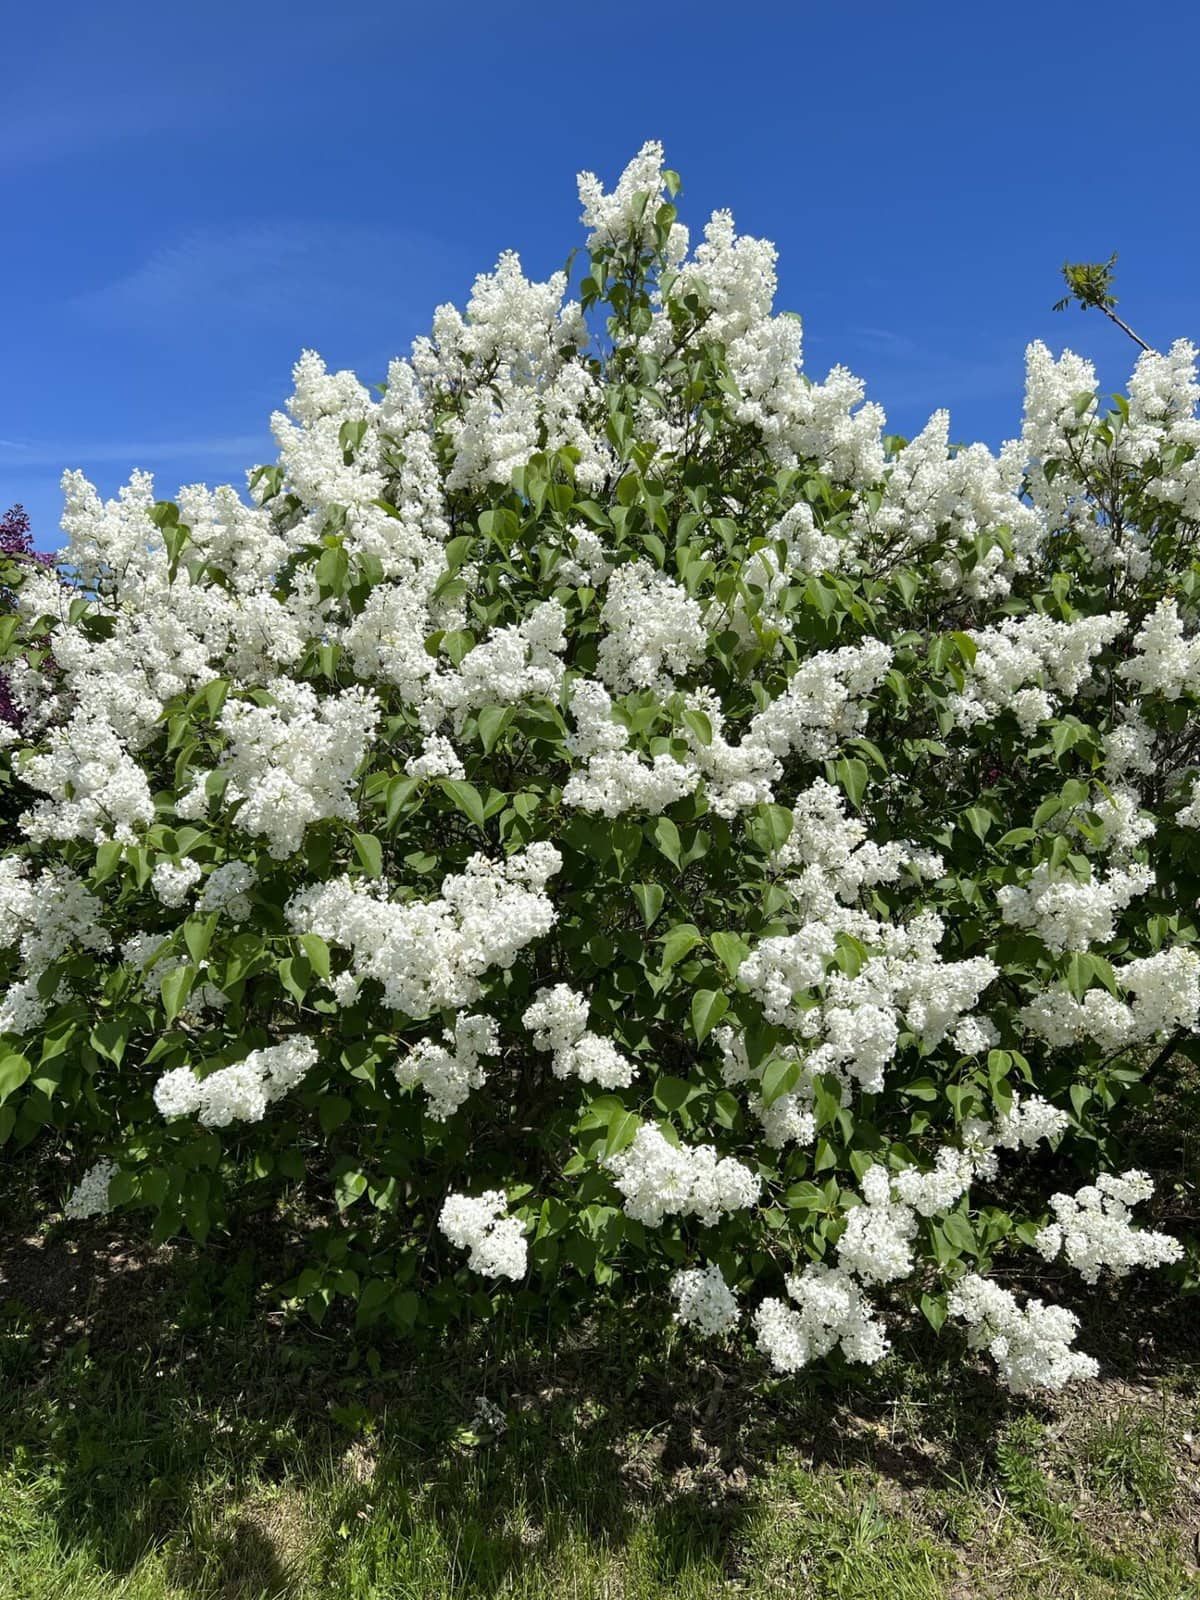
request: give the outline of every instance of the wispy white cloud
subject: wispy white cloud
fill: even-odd
[[[22,168],[87,153],[114,141],[143,138],[186,123],[180,99],[150,94],[95,96],[57,93],[49,87],[37,100],[8,102],[0,132],[0,169]]]
[[[0,439],[0,472],[39,468],[63,470],[68,467],[128,463],[131,468],[158,463],[179,463],[191,461],[206,463],[240,462],[249,465],[266,454],[273,455],[274,449],[267,434],[258,434],[121,441],[72,440],[56,441],[17,441]]]
[[[432,238],[396,228],[309,222],[251,222],[196,228],[161,246],[122,277],[76,296],[72,307],[90,320],[107,325],[147,327],[176,325],[185,318],[190,326],[250,322],[259,325],[285,325],[320,308],[374,317],[386,310],[394,315],[404,301],[424,310],[431,287],[446,275],[453,253]]]

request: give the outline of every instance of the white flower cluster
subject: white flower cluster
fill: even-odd
[[[1102,988],[1087,989],[1080,1000],[1061,987],[1046,990],[1024,1006],[1018,1016],[1023,1026],[1054,1047],[1066,1047],[1083,1040],[1095,1040],[1106,1052],[1165,1037],[1177,1030],[1193,1030],[1200,1021],[1200,956],[1187,947],[1172,947],[1113,968],[1116,984],[1133,998],[1126,1002]]]
[[[64,1204],[63,1213],[68,1220],[82,1220],[93,1216],[106,1214],[109,1210],[109,1187],[111,1180],[118,1170],[116,1164],[108,1158],[103,1158],[95,1163],[84,1175]]]
[[[970,1346],[986,1349],[996,1363],[1002,1381],[1013,1393],[1024,1394],[1035,1388],[1058,1390],[1074,1380],[1095,1376],[1098,1368],[1096,1360],[1070,1348],[1080,1326],[1076,1317],[1067,1310],[1030,1298],[1022,1309],[1010,1292],[978,1274],[969,1274],[958,1281],[948,1298],[949,1313],[967,1323]]]
[[[1033,732],[1039,722],[1052,716],[1057,705],[1076,696],[1091,670],[1095,657],[1121,633],[1126,621],[1124,614],[1114,613],[1062,622],[1037,614],[1008,618],[997,627],[968,632],[976,648],[976,658],[968,669],[963,690],[950,696],[949,707],[958,725],[968,727],[990,721],[1003,712],[1012,711],[1024,732]]]
[[[39,994],[39,980],[56,960],[73,950],[103,953],[111,947],[111,937],[101,922],[102,904],[66,866],[52,865],[30,878],[26,864],[14,855],[0,856],[0,948],[18,948],[21,975],[0,998],[0,1032],[19,1036],[38,1027],[45,1018],[47,1006]]]
[[[1181,1243],[1168,1235],[1134,1228],[1129,1208],[1152,1196],[1154,1186],[1144,1171],[1130,1170],[1121,1175],[1101,1174],[1094,1184],[1082,1186],[1073,1197],[1059,1192],[1050,1199],[1055,1221],[1037,1233],[1034,1245],[1047,1260],[1054,1260],[1061,1252],[1087,1283],[1095,1284],[1103,1267],[1122,1278],[1135,1266],[1159,1266],[1179,1260],[1183,1254]]]
[[[714,1226],[722,1214],[755,1205],[761,1189],[760,1180],[750,1169],[732,1157],[720,1157],[715,1149],[707,1145],[680,1147],[669,1142],[656,1124],[643,1123],[630,1147],[608,1158],[606,1163],[624,1199],[624,1209],[631,1218],[657,1228],[666,1215],[695,1216],[706,1226]]]
[[[468,652],[455,672],[429,678],[425,687],[430,699],[421,709],[422,720],[428,727],[451,714],[459,727],[468,711],[487,705],[509,705],[532,699],[557,700],[565,672],[560,654],[565,647],[565,614],[559,601],[550,600],[537,604],[527,618],[514,626],[498,629]],[[435,747],[442,760],[449,759],[446,745]]]
[[[1115,868],[1106,879],[1080,880],[1053,869],[1045,860],[1036,866],[1024,884],[1002,885],[997,891],[997,900],[1005,922],[1033,930],[1052,951],[1086,951],[1093,943],[1105,943],[1114,937],[1116,916],[1155,882],[1152,868],[1139,864]]]
[[[449,739],[440,734],[431,734],[426,737],[421,753],[408,758],[405,764],[405,772],[412,777],[428,779],[442,777],[461,779],[465,777],[465,769],[460,757]]]
[[[937,1150],[932,1171],[910,1167],[893,1174],[877,1163],[862,1174],[860,1203],[851,1207],[836,1247],[837,1266],[810,1264],[801,1277],[788,1279],[788,1294],[799,1310],[771,1298],[763,1302],[754,1317],[759,1347],[778,1371],[794,1371],[840,1344],[849,1360],[877,1362],[889,1346],[863,1290],[912,1277],[915,1266],[912,1251],[919,1216],[931,1217],[948,1214],[976,1178],[996,1175],[996,1148],[1015,1149],[1061,1133],[1069,1119],[1039,1097],[1015,1098],[1010,1111],[995,1128],[971,1118],[963,1124],[963,1148],[944,1146]],[[1001,1365],[1005,1379],[1020,1371]]]
[[[764,747],[779,759],[795,752],[810,760],[821,760],[835,753],[839,745],[864,730],[869,713],[861,701],[881,683],[892,662],[892,650],[881,641],[872,639],[833,651],[820,651],[803,660],[780,696],[751,719],[746,737],[749,744]]]
[[[778,1373],[792,1373],[840,1347],[847,1360],[872,1365],[884,1357],[890,1345],[860,1286],[847,1270],[810,1262],[801,1274],[787,1277],[786,1289],[793,1306],[774,1297],[763,1300],[752,1316],[758,1347]]]
[[[1024,457],[1020,442],[1008,441],[997,458],[982,444],[951,449],[949,412],[942,410],[933,414],[925,428],[905,446],[887,473],[882,501],[872,520],[872,542],[886,548],[890,559],[929,562],[939,585],[977,599],[1005,596],[1010,590],[1015,573],[1026,570],[1044,538],[1042,515],[1021,498]],[[1007,529],[1008,553],[999,540],[992,540],[981,556],[977,545],[999,527]]]
[[[1126,862],[1144,841],[1153,837],[1156,827],[1154,817],[1142,813],[1142,797],[1128,784],[1117,784],[1090,807],[1101,829],[1101,840],[1093,848],[1110,855],[1115,862]]]
[[[1042,1140],[1051,1141],[1061,1136],[1069,1125],[1069,1116],[1038,1095],[1024,1096],[1014,1093],[1010,1108],[998,1116],[995,1125],[995,1145],[999,1148],[1011,1150],[1031,1147]]]
[[[967,1189],[979,1168],[979,1163],[969,1150],[962,1150],[949,1146],[941,1146],[936,1150],[933,1170],[926,1172],[914,1167],[907,1168],[896,1174],[893,1181],[895,1192],[901,1202],[924,1218],[948,1213]],[[900,1240],[906,1239],[913,1229],[903,1230],[898,1228],[896,1232]],[[866,1192],[866,1174],[863,1180],[864,1196]]]
[[[821,912],[831,920],[809,922],[795,934],[765,938],[738,969],[738,978],[760,1001],[768,1021],[788,1027],[811,1046],[803,1058],[809,1074],[831,1073],[874,1094],[884,1086],[886,1068],[896,1053],[902,1022],[929,1048],[941,1042],[994,980],[999,969],[986,957],[943,963],[935,948],[944,931],[940,918],[923,912],[906,926],[886,924],[864,913],[840,913],[833,898],[826,894]],[[828,967],[837,949],[834,928],[883,944],[883,953],[869,956],[853,977]],[[817,875],[808,878],[808,892],[823,888]]]
[[[251,911],[250,890],[256,880],[255,871],[249,864],[241,861],[230,861],[215,867],[205,880],[198,899],[198,907],[202,914],[221,912],[235,922],[246,921]]]
[[[1176,814],[1175,820],[1178,825],[1200,829],[1200,776],[1192,780],[1190,793],[1187,804]]]
[[[154,807],[146,775],[126,749],[118,735],[99,712],[82,707],[73,712],[67,725],[51,730],[46,752],[33,754],[18,765],[22,782],[47,797],[23,816],[20,823],[32,841],[86,839],[98,844],[111,837],[129,845],[136,842],[139,830],[153,821]]]
[[[468,1267],[484,1276],[517,1280],[524,1276],[527,1266],[527,1245],[522,1224],[518,1218],[506,1215],[507,1197],[500,1191],[487,1191],[480,1195],[450,1194],[440,1210],[438,1225],[441,1232],[455,1248],[469,1250]]]
[[[584,1082],[594,1082],[605,1088],[628,1087],[636,1075],[634,1065],[618,1051],[611,1041],[587,1030],[588,1001],[563,983],[543,990],[525,1012],[522,1020],[537,1049],[552,1052],[552,1070],[557,1078],[575,1077]]]
[[[439,899],[394,903],[347,877],[302,889],[287,905],[287,918],[294,932],[311,932],[350,951],[354,976],[377,980],[383,987],[385,1004],[417,1021],[443,1010],[458,1010],[475,1002],[482,992],[480,980],[490,967],[509,968],[526,945],[548,932],[555,919],[554,907],[543,891],[547,880],[561,868],[561,854],[547,843],[536,843],[498,863],[478,854],[469,859],[463,872],[443,878]]]
[[[153,870],[151,877],[151,887],[157,898],[168,908],[177,908],[183,905],[191,889],[203,876],[203,870],[198,862],[187,860],[177,865],[169,861],[162,861]]]
[[[817,653],[801,662],[782,694],[749,720],[741,744],[730,744],[724,735],[724,718],[718,697],[705,687],[688,694],[687,706],[708,718],[712,736],[705,742],[688,730],[689,756],[684,762],[661,750],[649,762],[628,748],[629,732],[612,718],[612,702],[603,686],[583,679],[574,686],[572,708],[576,729],[571,749],[587,763],[571,775],[564,793],[565,803],[612,817],[638,809],[655,815],[705,782],[713,811],[725,818],[771,799],[784,759],[795,752],[812,761],[832,755],[844,741],[865,728],[869,711],[861,700],[878,686],[891,661],[891,650],[880,641],[870,640],[859,646]],[[650,577],[673,592],[672,605],[662,606],[662,596],[636,595],[627,601],[630,624],[622,634],[610,632],[600,645],[600,673],[612,687],[627,690],[645,683],[666,694],[673,684],[660,673],[661,657],[669,652],[664,637],[683,604],[696,609],[683,590],[647,567]],[[678,649],[667,663],[679,672],[692,663],[692,656],[678,640],[686,634],[682,622],[672,635]],[[636,570],[626,566],[610,579],[606,616],[622,573]],[[703,629],[696,634],[703,649]]]
[[[718,1266],[711,1264],[703,1268],[682,1269],[674,1274],[670,1283],[670,1291],[676,1303],[675,1320],[684,1326],[695,1328],[704,1337],[719,1337],[728,1333],[738,1324],[740,1313],[736,1297],[727,1284]]]
[[[812,1144],[816,1136],[816,1119],[811,1107],[813,1098],[812,1077],[801,1061],[800,1073],[794,1088],[774,1099],[770,1105],[764,1105],[761,1095],[752,1091],[749,1096],[749,1108],[761,1123],[765,1142],[772,1148],[779,1149],[791,1143],[806,1146]],[[715,1029],[713,1036],[723,1055],[722,1076],[727,1086],[760,1081],[766,1062],[757,1070],[751,1068],[744,1035],[726,1024]],[[777,1053],[779,1059],[800,1061],[800,1052],[795,1046],[783,1045]]]
[[[641,560],[619,566],[608,579],[601,621],[606,630],[600,644],[597,668],[600,677],[610,690],[619,693],[650,688],[669,695],[675,676],[685,675],[705,658],[708,641],[699,604],[678,584]]]
[[[281,860],[300,849],[307,825],[326,817],[357,818],[347,789],[378,722],[379,706],[373,693],[357,687],[320,700],[309,684],[277,678],[269,686],[273,703],[265,706],[246,701],[228,702],[218,722],[230,745],[218,769],[227,776],[226,803],[239,804],[235,826],[250,834],[266,838],[270,855]]]
[[[862,1203],[849,1211],[843,1233],[837,1244],[838,1263],[847,1271],[866,1284],[884,1284],[908,1277],[913,1269],[911,1241],[917,1230],[916,1219],[910,1206],[892,1201],[890,1176],[884,1167],[873,1165],[861,1177]]]
[[[791,832],[771,863],[776,870],[799,869],[799,877],[788,885],[809,917],[815,919],[838,902],[856,902],[864,889],[896,881],[903,867],[917,858],[917,866],[933,873],[942,871],[941,859],[929,860],[900,840],[880,844],[869,839],[866,822],[846,816],[844,795],[824,779],[817,779],[794,802]]]
[[[431,1040],[420,1041],[392,1070],[400,1087],[422,1086],[429,1100],[428,1113],[434,1120],[443,1121],[457,1111],[473,1090],[483,1086],[486,1075],[480,1063],[480,1057],[497,1055],[499,1051],[498,1030],[494,1019],[481,1015],[459,1015],[452,1028],[444,1031],[441,1044]]]
[[[616,243],[631,236],[637,238],[645,222],[651,220],[655,204],[663,188],[663,147],[659,141],[647,141],[624,170],[616,188],[611,194],[605,194],[602,183],[593,172],[584,172],[578,175],[578,194],[583,207],[581,219],[590,230],[586,243],[589,250]]]
[[[1200,692],[1200,634],[1186,639],[1175,599],[1165,597],[1145,620],[1134,638],[1134,652],[1118,669],[1121,677],[1135,684],[1143,694],[1158,694],[1171,701]]]
[[[188,1067],[175,1068],[161,1076],[154,1090],[154,1102],[163,1116],[195,1115],[204,1126],[224,1127],[236,1121],[255,1122],[262,1120],[268,1106],[285,1095],[300,1082],[317,1060],[317,1047],[311,1039],[298,1035],[272,1046],[252,1051],[242,1061],[217,1069],[201,1079]]]

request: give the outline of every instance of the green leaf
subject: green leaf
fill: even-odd
[[[764,1107],[769,1107],[786,1094],[793,1090],[801,1075],[801,1063],[797,1060],[774,1056],[767,1064],[763,1071],[761,1081],[761,1097]]]
[[[173,1021],[183,1008],[192,989],[197,973],[197,967],[185,964],[172,969],[163,976],[160,982],[160,990],[168,1022]]]
[[[422,780],[411,777],[402,777],[396,776],[387,785],[385,814],[388,827],[393,827],[413,794],[418,788]]]
[[[486,754],[491,754],[505,728],[512,719],[512,707],[500,705],[490,705],[482,708],[477,715],[477,726],[482,746]]]
[[[219,918],[219,913],[213,912],[203,919],[189,918],[183,925],[185,943],[193,961],[198,965],[206,959]]]
[[[296,1001],[299,1006],[304,1004],[311,972],[307,959],[303,956],[283,958],[278,965],[278,972],[282,986]]]
[[[476,827],[483,829],[485,821],[485,809],[482,797],[474,785],[464,779],[442,778],[438,780],[441,788],[453,802],[456,808],[466,816]]]
[[[696,946],[703,942],[701,933],[695,925],[689,923],[677,924],[669,930],[663,942],[663,951],[662,964],[663,970],[673,967]]]
[[[16,1090],[29,1079],[32,1069],[31,1064],[23,1054],[11,1053],[0,1058],[0,1105]]]
[[[731,977],[736,978],[737,971],[750,953],[750,947],[739,935],[729,932],[718,932],[711,935],[709,942]]]
[[[130,1029],[129,1017],[109,1017],[98,1022],[91,1031],[90,1041],[99,1054],[117,1065],[121,1062],[128,1040]]]
[[[938,1097],[938,1086],[932,1079],[925,1077],[904,1085],[901,1092],[911,1098],[926,1102],[935,1101]]]
[[[339,1210],[345,1210],[363,1196],[367,1188],[368,1180],[361,1172],[349,1171],[340,1175],[335,1182],[335,1197]]]
[[[663,1074],[656,1080],[653,1093],[654,1102],[667,1114],[680,1110],[692,1096],[693,1088],[684,1080],[669,1074]]]
[[[814,1111],[818,1128],[823,1128],[833,1123],[842,1108],[841,1087],[840,1083],[828,1073],[816,1079],[814,1085]]]
[[[383,871],[383,859],[381,841],[373,834],[354,833],[353,840],[355,853],[368,876],[375,877],[381,876]]]
[[[626,1148],[633,1142],[641,1125],[641,1119],[634,1113],[621,1105],[614,1110],[610,1119],[604,1147],[605,1160]]]
[[[789,1209],[812,1210],[823,1210],[827,1204],[823,1189],[810,1181],[805,1180],[790,1186],[785,1195],[785,1203]]]
[[[711,746],[713,734],[711,722],[707,715],[702,711],[694,709],[684,710],[681,721],[693,733],[700,744],[706,748]]]
[[[655,884],[640,883],[632,885],[632,892],[639,906],[645,927],[649,929],[656,920],[662,909],[665,899],[665,892],[661,885]]]
[[[298,936],[298,942],[313,972],[323,980],[328,981],[331,974],[330,955],[328,946],[322,937],[314,933],[303,933]]]
[[[926,1319],[935,1332],[939,1332],[946,1321],[948,1312],[947,1297],[943,1294],[932,1294],[927,1292],[922,1294],[920,1301],[920,1308]]]
[[[965,809],[961,814],[963,819],[981,843],[985,841],[988,833],[994,824],[995,819],[990,812],[982,807],[973,806]]]
[[[977,1251],[977,1241],[973,1230],[967,1218],[958,1212],[951,1212],[941,1220],[941,1228],[949,1242],[958,1250],[972,1254]]]
[[[771,803],[761,803],[747,815],[746,830],[753,845],[763,854],[773,855],[779,851],[789,838],[793,825],[793,813],[785,807]]]
[[[692,1026],[697,1042],[701,1043],[706,1039],[728,1010],[729,1000],[722,991],[699,990],[693,995],[691,1009]]]
[[[856,809],[861,809],[861,803],[866,790],[869,774],[866,763],[858,758],[842,758],[833,765],[837,781]]]
[[[318,1119],[323,1132],[328,1135],[342,1125],[350,1115],[352,1107],[350,1101],[344,1097],[330,1094],[320,1095],[317,1104]]]
[[[664,816],[659,816],[652,827],[652,836],[659,851],[665,858],[678,868],[680,864],[681,842],[678,828],[672,820]]]

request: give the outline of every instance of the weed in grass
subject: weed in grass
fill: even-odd
[[[1170,1462],[1162,1420],[1126,1407],[1098,1424],[1080,1440],[1078,1445],[1085,1483],[1097,1494],[1148,1511],[1160,1511],[1170,1504],[1175,1488],[1175,1476]]]

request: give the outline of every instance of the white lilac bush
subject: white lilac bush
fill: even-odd
[[[5,751],[16,822],[0,866],[4,953],[0,1128],[15,1181],[22,1149],[49,1132],[75,1168],[67,1215],[146,1207],[157,1238],[232,1225],[244,1204],[282,1206],[311,1252],[290,1291],[316,1313],[345,1296],[361,1324],[440,1325],[513,1294],[525,1305],[606,1294],[695,1337],[746,1333],[781,1373],[826,1358],[875,1363],[914,1316],[988,1351],[1015,1390],[1091,1372],[1072,1313],[1020,1290],[1052,1261],[1087,1281],[1177,1259],[1181,1246],[1131,1216],[1152,1186],[1122,1162],[1109,1128],[1198,1027],[1200,858],[1199,395],[1191,346],[1141,356],[1126,396],[1102,407],[1088,362],[1031,345],[1021,435],[999,450],[953,444],[945,411],[906,443],[843,367],[816,383],[802,372],[800,321],[774,311],[775,251],[716,212],[694,248],[672,205],[678,182],[650,143],[610,191],[583,175],[583,271],[531,283],[510,253],[371,390],[305,352],[274,430],[280,457],[236,489],[187,486],[167,503],[139,473],[112,503],[68,472],[59,571],[17,574],[4,668],[21,716]]]

